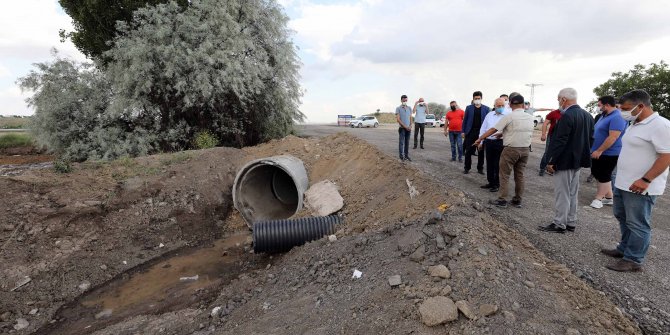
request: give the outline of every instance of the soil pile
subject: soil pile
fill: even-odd
[[[108,164],[78,164],[72,174],[62,175],[46,170],[26,171],[23,175],[1,178],[0,221],[0,332],[134,334],[305,333],[532,333],[640,333],[636,326],[600,293],[587,286],[563,266],[550,261],[512,228],[492,218],[481,205],[465,197],[462,192],[437,185],[427,176],[349,135],[341,134],[319,139],[287,138],[244,150],[224,148],[116,161]],[[237,169],[252,159],[289,153],[304,161],[311,184],[327,179],[336,182],[345,201],[346,223],[339,228],[336,241],[325,238],[294,249],[285,254],[253,255],[249,238],[219,250],[217,239],[225,240],[249,231],[231,205],[231,185]],[[192,248],[213,248],[207,257],[227,264],[216,283],[208,286],[180,286],[171,292],[158,292],[162,298],[181,301],[142,309],[132,305],[122,312],[92,302],[107,292],[123,293],[124,284],[155,280],[156,265],[167,272],[179,263],[173,256],[193,253]],[[459,311],[456,320],[440,306],[451,302]],[[420,192],[411,198],[408,182]],[[26,277],[31,281],[12,291]],[[362,273],[361,278],[351,278],[356,269]],[[445,214],[435,211],[441,204]]]

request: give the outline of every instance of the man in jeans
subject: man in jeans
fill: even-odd
[[[520,209],[522,202],[522,198],[524,190],[524,170],[528,160],[532,134],[534,126],[533,119],[529,114],[525,113],[523,107],[524,101],[524,97],[518,94],[510,97],[510,106],[513,112],[505,116],[492,128],[483,133],[475,142],[475,145],[479,145],[483,140],[498,132],[502,132],[503,144],[504,148],[501,154],[499,165],[499,171],[500,187],[498,199],[489,202],[499,207],[507,207],[507,202],[509,178],[512,171],[514,171],[515,188],[515,194],[510,204]]]
[[[420,134],[420,148],[424,150],[424,138],[426,119],[426,114],[429,113],[429,109],[425,102],[423,98],[419,98],[419,100],[415,102],[414,109],[413,107],[415,129],[414,138],[414,144],[413,149],[417,149],[417,138]]]
[[[411,118],[412,110],[407,104],[407,96],[402,94],[401,99],[401,105],[397,107],[395,113],[397,121],[399,125],[398,134],[399,132],[399,157],[402,161],[406,160],[411,161],[408,155],[409,148],[409,144],[411,132]]]
[[[456,154],[458,150],[458,161],[462,163],[463,155],[463,144],[461,135],[462,133],[462,126],[464,115],[464,111],[458,108],[456,101],[450,101],[450,111],[447,112],[445,118],[446,122],[444,129],[445,136],[449,137],[451,148],[451,161],[456,161]]]
[[[540,165],[539,176],[544,176],[547,164],[547,150],[546,150],[549,146],[551,137],[556,124],[561,116],[561,112],[557,109],[547,114],[544,121],[542,126],[541,141],[545,141],[545,151],[541,159]]]
[[[559,93],[557,98],[562,115],[555,128],[547,152],[547,172],[554,173],[553,177],[555,201],[555,211],[552,223],[546,226],[538,227],[541,231],[555,233],[575,232],[577,220],[577,211],[580,169],[591,167],[590,151],[594,128],[594,121],[590,114],[577,105],[577,92],[572,88],[564,88]]]
[[[615,249],[601,249],[603,254],[619,259],[606,267],[614,271],[627,272],[640,271],[649,247],[651,238],[651,215],[657,197],[663,194],[666,187],[670,162],[670,121],[652,110],[649,94],[643,90],[635,90],[625,94],[620,98],[621,108],[621,116],[627,121],[633,122],[627,129],[622,137],[622,148],[618,162],[614,193],[614,214],[619,222],[621,237],[619,244]]]
[[[477,154],[477,146],[472,145],[479,136],[479,134],[483,120],[490,111],[489,107],[482,104],[482,92],[477,91],[473,93],[473,103],[465,108],[463,123],[463,131],[462,138],[464,138],[464,148],[465,154],[464,169],[463,173],[468,174],[472,164],[472,155]],[[477,170],[479,174],[484,174],[484,152],[480,151],[478,154],[477,165]]]

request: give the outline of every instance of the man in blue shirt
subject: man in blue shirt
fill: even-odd
[[[402,161],[406,160],[411,161],[408,155],[410,137],[411,133],[411,118],[412,110],[407,104],[407,100],[408,100],[406,95],[401,95],[401,105],[396,108],[395,113],[397,121],[399,125],[398,134],[399,132],[399,157]]]
[[[602,116],[595,125],[594,140],[591,150],[591,156],[592,160],[591,173],[598,182],[597,192],[595,198],[589,206],[597,209],[601,208],[605,205],[613,205],[613,195],[611,183],[612,179],[612,173],[617,164],[618,159],[622,146],[621,138],[627,126],[627,122],[623,118],[620,112],[615,106],[615,98],[612,96],[603,96],[598,99],[598,109],[602,112]]]
[[[416,149],[417,147],[417,137],[420,132],[420,148],[424,150],[424,138],[426,119],[426,114],[430,112],[423,98],[419,98],[419,100],[415,104],[413,109],[414,115],[415,130],[414,137],[414,144],[413,148]]]
[[[480,150],[485,148],[486,158],[487,184],[481,186],[481,188],[490,190],[490,192],[498,192],[500,186],[499,169],[499,164],[501,155],[504,148],[501,132],[487,137],[479,146]],[[479,136],[481,136],[490,129],[492,128],[507,114],[505,105],[505,101],[502,97],[495,100],[494,105],[494,111],[489,112],[486,116],[481,127]]]
[[[482,123],[486,116],[490,111],[489,107],[482,104],[482,92],[478,91],[473,93],[473,104],[466,107],[463,122],[463,131],[462,136],[464,139],[463,147],[465,151],[464,174],[468,174],[472,164],[472,155],[476,155],[477,147],[473,146],[474,142],[478,139]],[[484,174],[484,152],[480,151],[478,155],[477,166],[478,173]]]

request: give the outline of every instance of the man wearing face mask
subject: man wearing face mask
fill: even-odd
[[[426,120],[426,115],[429,111],[428,107],[425,102],[423,98],[419,98],[419,99],[415,104],[413,109],[414,117],[415,130],[414,137],[414,144],[413,149],[417,149],[417,138],[420,132],[420,148],[424,150],[424,136]]]
[[[614,271],[627,272],[641,271],[651,240],[651,214],[658,196],[664,193],[669,172],[670,160],[670,121],[653,111],[649,94],[643,90],[634,90],[625,94],[620,98],[621,110],[620,115],[627,121],[632,122],[622,137],[622,147],[617,167],[614,194],[614,215],[619,222],[621,240],[615,249],[602,249],[601,253],[619,260],[605,267]]]
[[[465,156],[464,169],[464,174],[468,174],[472,164],[472,155],[474,155],[478,149],[473,145],[479,136],[479,134],[483,120],[490,111],[489,107],[482,104],[482,94],[479,90],[473,93],[473,104],[466,107],[463,122],[463,132]],[[484,152],[480,151],[478,155],[477,166],[478,173],[484,174]]]
[[[407,100],[408,100],[406,95],[401,95],[401,105],[396,108],[395,113],[397,121],[399,125],[398,134],[399,132],[399,156],[401,161],[408,160],[406,161],[411,161],[408,155],[409,148],[409,144],[411,132],[411,118],[412,110],[407,104]]]
[[[506,94],[502,94],[501,93],[500,98],[504,99],[504,113],[507,114],[511,113],[512,111],[512,110],[509,103],[509,96]],[[516,94],[518,94],[517,92]]]
[[[499,173],[499,165],[500,159],[504,146],[503,147],[502,133],[498,132],[484,139],[484,141],[479,144],[480,150],[483,146],[485,149],[486,166],[487,174],[487,184],[480,187],[483,189],[489,189],[490,192],[498,192],[500,186]],[[506,115],[504,102],[505,102],[503,98],[497,98],[494,103],[494,110],[489,113],[485,118],[479,134],[480,137],[487,131],[492,128]]]
[[[559,93],[557,98],[560,110],[562,114],[555,127],[550,143],[546,150],[547,158],[547,172],[553,173],[555,204],[555,211],[552,223],[538,228],[542,231],[556,233],[575,232],[577,221],[577,212],[580,168],[591,168],[590,148],[592,144],[594,121],[590,114],[577,105],[577,92],[572,88],[564,88]]]
[[[464,115],[464,111],[459,108],[456,101],[450,101],[450,111],[447,112],[445,118],[446,122],[444,129],[445,136],[449,137],[451,148],[451,161],[456,161],[457,153],[458,151],[458,161],[462,163],[463,155],[463,144],[461,135],[462,133],[462,127]]]

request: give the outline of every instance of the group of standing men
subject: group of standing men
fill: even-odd
[[[618,259],[606,268],[617,271],[640,271],[649,247],[651,236],[651,213],[657,197],[664,193],[670,164],[670,122],[653,111],[650,96],[643,90],[636,90],[626,93],[616,101],[611,95],[597,99],[601,114],[595,119],[577,104],[577,91],[571,88],[565,88],[559,92],[557,99],[559,108],[548,114],[542,128],[542,141],[546,141],[546,149],[540,164],[540,177],[546,173],[554,176],[554,217],[550,224],[537,227],[543,232],[557,233],[575,232],[577,227],[577,210],[580,172],[582,168],[591,168],[591,173],[598,182],[598,190],[590,207],[601,208],[605,205],[612,205],[614,214],[619,222],[621,237],[616,248],[600,250],[604,254]],[[473,101],[463,112],[453,100],[445,117],[445,134],[451,142],[451,161],[463,162],[463,173],[468,174],[472,166],[472,155],[477,156],[477,172],[484,175],[484,159],[486,164],[487,184],[481,187],[499,195],[489,203],[501,207],[513,206],[521,209],[524,190],[524,171],[528,161],[534,125],[533,110],[520,94],[503,95],[495,101],[493,110],[482,103],[482,92],[473,92]],[[409,160],[408,149],[411,130],[411,115],[414,110],[406,106],[407,97],[402,95],[403,104],[396,109],[400,137],[399,150],[401,160]],[[512,172],[515,180],[514,195],[508,203],[509,179]],[[421,146],[423,149],[423,132],[421,132]]]

